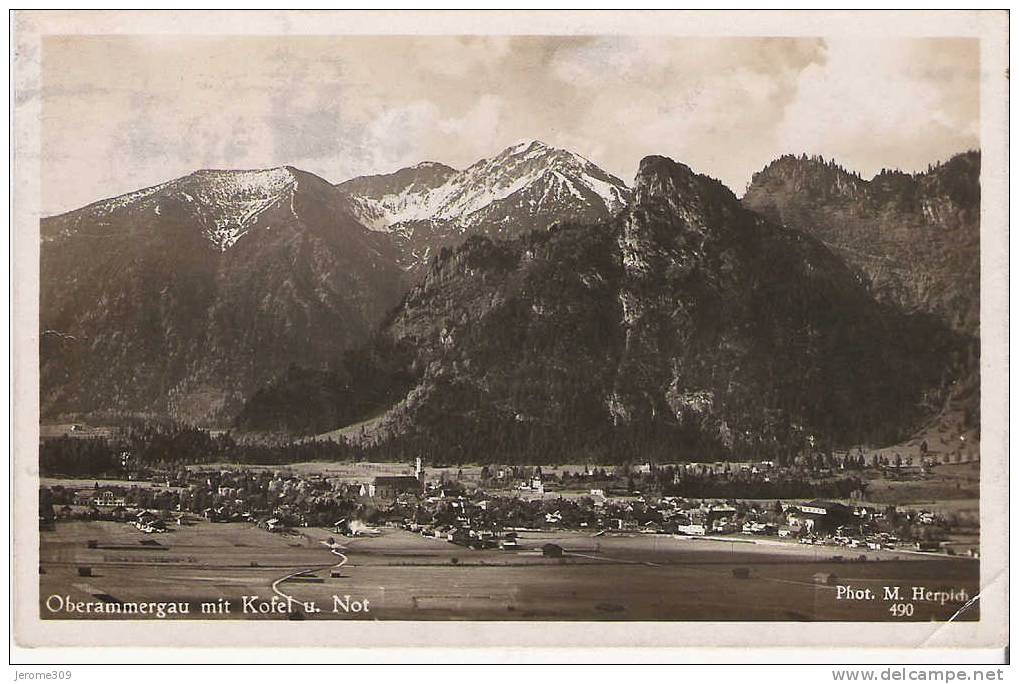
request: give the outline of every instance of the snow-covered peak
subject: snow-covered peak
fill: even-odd
[[[293,169],[287,166],[266,169],[240,170],[204,169],[195,172],[181,180],[191,179],[204,187],[233,196],[245,194],[264,194],[279,190],[293,181],[295,177]]]
[[[443,169],[447,168],[446,165],[433,161],[423,161],[410,168],[418,170]]]
[[[539,155],[550,149],[552,149],[540,140],[532,139],[522,141],[505,149],[498,157],[513,156],[524,154]]]
[[[296,182],[295,175],[288,167],[280,167],[271,169],[244,171],[202,170],[193,174],[180,184],[179,192],[186,191],[203,204],[212,209],[222,209],[230,204],[273,199]]]
[[[606,212],[615,213],[627,204],[629,192],[624,183],[575,153],[549,146],[538,140],[526,140],[506,148],[494,157],[483,159],[460,171],[439,165],[444,175],[434,177],[435,183],[422,183],[419,176],[403,170],[390,175],[355,179],[339,186],[350,194],[352,207],[363,223],[376,230],[388,231],[399,225],[417,221],[470,222],[470,217],[526,189],[538,189],[530,195],[546,198],[558,198],[572,206],[590,203],[601,204]],[[568,192],[547,192],[550,187],[569,188]],[[427,162],[411,168],[417,170],[431,163]],[[533,203],[527,203],[532,210],[539,210]]]
[[[182,184],[178,191],[178,196],[186,201],[197,203],[199,210],[206,219],[206,235],[221,251],[225,251],[246,234],[259,215],[288,196],[286,192],[296,184],[296,177],[290,167],[279,167],[271,169],[243,171],[203,170],[189,176],[190,182]]]
[[[237,242],[265,210],[289,198],[289,191],[298,181],[291,167],[278,167],[261,170],[201,170],[165,183],[97,202],[58,218],[64,234],[74,231],[78,224],[109,225],[117,216],[127,211],[141,223],[149,216],[154,225],[181,210],[196,215],[205,235],[217,249],[224,251]]]
[[[520,143],[507,149],[493,160],[503,164],[508,163],[510,168],[528,165],[544,166],[551,172],[555,172],[559,178],[566,177],[574,183],[584,186],[599,196],[609,211],[613,213],[623,208],[628,200],[628,190],[623,182],[607,173],[587,159],[572,151],[549,146],[537,139]]]

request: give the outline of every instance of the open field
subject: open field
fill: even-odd
[[[84,423],[68,422],[64,423],[40,423],[40,437],[44,439],[60,437],[91,438],[109,438],[119,433],[121,428],[114,426],[91,426]]]
[[[190,607],[189,618],[282,618],[286,615],[241,614],[242,596],[256,595],[265,601],[276,595],[312,602],[323,612],[305,615],[314,619],[645,620],[859,620],[867,621],[949,619],[964,601],[916,601],[912,617],[894,618],[884,600],[836,600],[838,583],[882,594],[885,586],[899,586],[906,601],[914,586],[977,593],[979,564],[976,560],[898,551],[863,551],[734,538],[723,541],[658,535],[590,536],[580,533],[522,533],[520,551],[475,551],[397,529],[385,529],[380,537],[345,538],[322,529],[303,528],[297,536],[276,535],[250,525],[202,523],[162,535],[145,535],[126,524],[106,522],[67,522],[41,533],[40,609],[43,617],[70,618],[84,616],[46,610],[50,595],[69,596],[72,601],[185,601]],[[229,614],[202,614],[200,603],[228,599],[235,609]],[[367,612],[333,612],[335,595],[343,602],[368,602]],[[537,549],[548,541],[561,545],[567,554],[561,559],[543,557]],[[817,573],[835,575],[830,584],[817,584]],[[977,619],[975,606],[957,619]],[[79,577],[78,566],[91,568],[92,577]],[[748,571],[746,580],[733,575],[738,567]],[[326,545],[331,536],[337,544],[334,554]],[[91,538],[98,548],[86,548]]]
[[[932,473],[922,476],[911,474],[905,475],[900,479],[894,479],[888,476],[880,477],[868,477],[867,500],[876,503],[909,504],[938,503],[955,500],[976,500],[979,496],[979,462],[942,465],[937,466]]]
[[[95,601],[97,595],[108,595],[119,601],[184,601],[194,604],[192,610],[197,611],[199,602],[225,598],[239,602],[243,594],[263,593],[268,598],[272,581],[289,571],[333,563],[336,559],[322,546],[303,538],[274,535],[247,523],[212,524],[205,523],[177,528],[168,534],[146,535],[127,523],[97,522],[62,522],[52,531],[41,531],[40,568],[40,596],[43,603],[52,594],[68,596],[74,601]],[[91,567],[92,577],[79,577],[78,567]],[[89,539],[97,542],[96,548],[88,548]],[[43,608],[42,617],[54,617]]]
[[[136,487],[148,489],[155,491],[180,491],[184,488],[177,486],[167,486],[163,484],[158,484],[142,480],[91,478],[47,477],[40,477],[40,487],[53,487],[58,486],[70,489],[81,490],[93,488],[97,484],[101,487],[122,487],[127,488]]]

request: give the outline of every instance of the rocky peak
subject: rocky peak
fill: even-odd
[[[816,237],[863,275],[876,298],[899,306],[908,312],[933,313],[960,331],[975,335],[979,328],[979,286],[980,152],[970,151],[916,174],[885,169],[868,181],[828,159],[787,155],[776,160],[756,174],[742,201],[746,207],[784,225]]]
[[[531,139],[520,142],[505,149],[499,156],[511,156],[531,154],[537,155],[555,149],[536,139]]]
[[[634,185],[634,207],[652,212],[666,210],[675,219],[679,219],[688,225],[703,229],[724,224],[739,208],[738,201],[731,191],[717,180],[694,172],[686,165],[665,157],[658,155],[646,157],[641,161]]]
[[[828,200],[839,199],[848,200],[866,195],[868,183],[861,176],[844,168],[833,160],[818,156],[810,156],[804,155],[785,155],[777,159],[753,176],[748,196],[751,192],[761,192],[763,188],[770,188],[770,192],[788,192]]]

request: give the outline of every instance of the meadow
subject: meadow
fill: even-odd
[[[74,601],[183,601],[192,606],[188,619],[280,619],[287,615],[240,614],[242,596],[290,596],[299,601],[313,601],[322,613],[300,612],[305,619],[450,620],[847,620],[870,621],[949,619],[963,604],[916,602],[911,617],[894,617],[885,601],[848,601],[836,599],[838,584],[870,589],[880,597],[885,586],[900,586],[905,596],[917,585],[935,589],[964,589],[970,597],[979,591],[979,563],[973,559],[888,550],[867,551],[792,544],[775,540],[675,538],[667,535],[592,536],[579,532],[522,533],[519,551],[475,551],[398,529],[383,528],[379,537],[341,537],[325,529],[303,528],[293,535],[275,534],[246,523],[199,523],[159,535],[145,535],[128,524],[108,522],[61,522],[51,531],[41,531],[40,608],[43,619],[82,617],[46,611],[46,599],[52,595],[68,596]],[[238,610],[229,614],[201,614],[200,603],[228,599]],[[333,612],[335,598],[367,602],[367,612]],[[539,548],[551,542],[565,549],[563,558],[544,557]],[[977,608],[965,611],[958,619],[977,619]],[[80,577],[78,567],[88,567],[92,576]]]

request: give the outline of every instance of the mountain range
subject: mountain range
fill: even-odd
[[[401,267],[415,275],[423,272],[439,248],[460,245],[468,235],[481,234],[500,239],[514,237],[564,221],[598,221],[620,212],[629,203],[630,191],[623,182],[576,154],[548,146],[539,141],[529,141],[508,148],[490,159],[483,159],[461,171],[430,161],[389,175],[358,177],[336,186],[349,198],[351,208],[365,226],[392,235],[401,253]]]
[[[756,175],[742,202],[721,184],[663,156],[644,158],[632,188],[576,154],[529,140],[461,170],[429,161],[388,175],[356,178],[338,185],[290,167],[260,171],[205,171],[41,221],[41,383],[43,416],[144,415],[293,436],[342,430],[345,438],[395,454],[442,453],[464,459],[596,453],[702,458],[732,453],[778,454],[808,440],[828,445],[892,443],[941,411],[974,354],[979,296],[970,286],[979,266],[979,154],[969,152],[918,176],[884,173],[868,182],[823,160],[784,156]],[[924,241],[923,252],[906,254],[907,236]]]
[[[568,462],[580,456],[612,462],[621,458],[712,459],[736,453],[780,458],[811,442],[831,447],[862,443],[891,443],[909,434],[943,406],[969,349],[966,338],[929,313],[908,312],[872,297],[865,278],[816,239],[749,210],[723,185],[665,157],[643,159],[627,209],[598,222],[568,222],[506,241],[475,234],[460,248],[442,253],[366,348],[347,354],[344,370],[333,376],[291,375],[255,395],[240,418],[242,427],[307,435],[348,424],[339,434],[391,455],[438,454],[449,461],[515,461],[525,454],[542,462]],[[357,377],[370,378],[385,397],[372,405]],[[307,396],[327,396],[324,415],[309,410]]]

